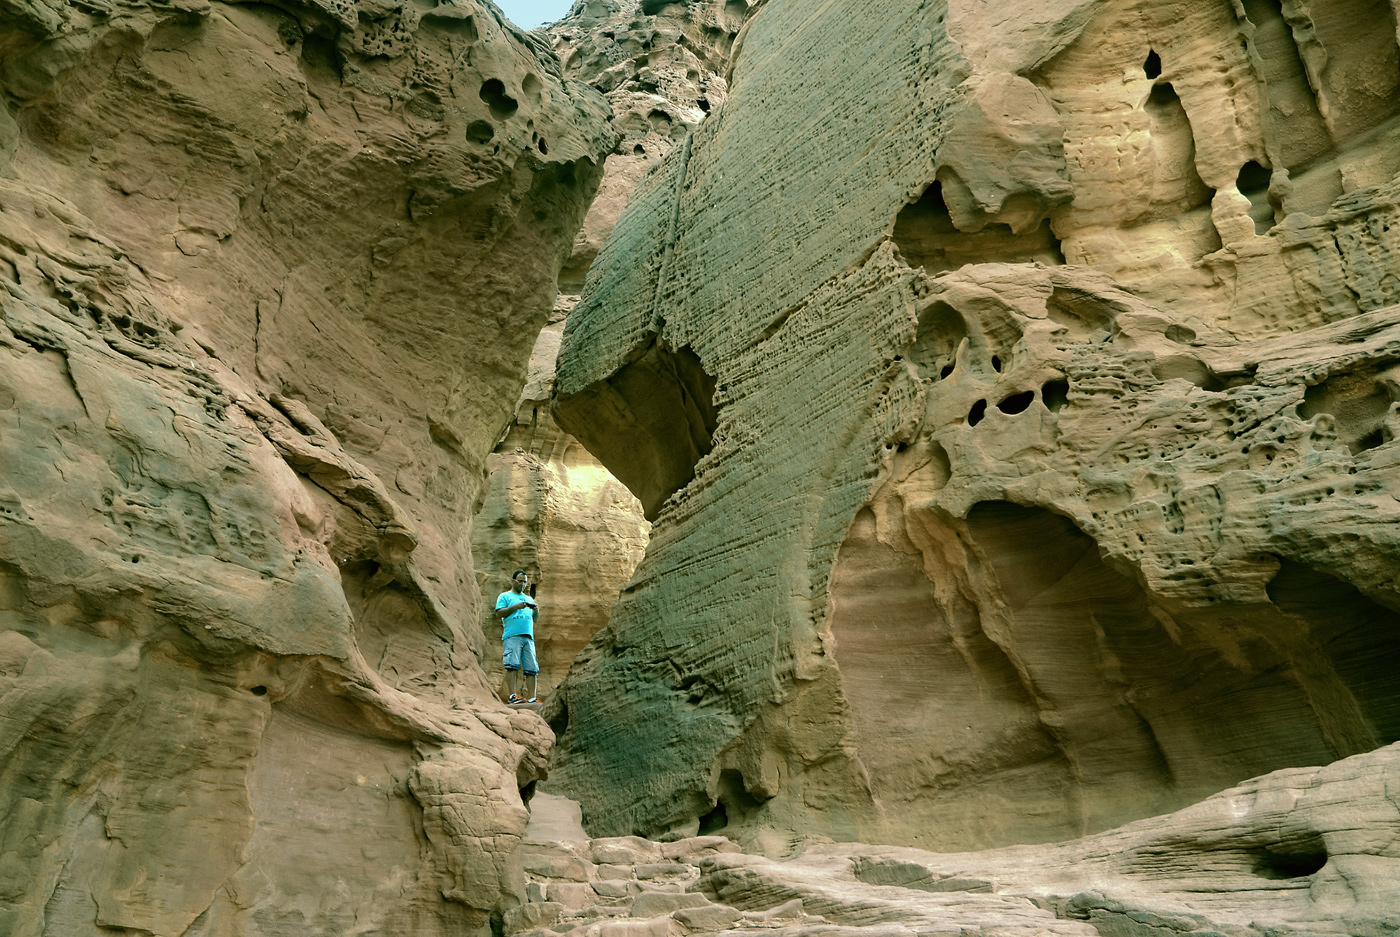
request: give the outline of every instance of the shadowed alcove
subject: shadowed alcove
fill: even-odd
[[[1274,604],[1170,613],[1136,581],[1104,563],[1096,543],[1069,519],[1041,508],[996,501],[975,504],[964,521],[919,514],[922,551],[893,523],[876,524],[877,510],[862,509],[840,550],[831,580],[830,631],[855,727],[854,742],[877,798],[905,829],[919,827],[918,844],[938,848],[972,848],[1081,835],[1177,807],[1247,778],[1286,766],[1324,763],[1400,738],[1400,678],[1378,661],[1393,660],[1400,649],[1400,617],[1333,578],[1285,560],[1269,590]]]

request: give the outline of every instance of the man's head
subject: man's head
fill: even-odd
[[[526,587],[528,587],[529,579],[528,573],[522,569],[517,569],[512,575],[512,579],[515,591],[519,592],[523,592]]]

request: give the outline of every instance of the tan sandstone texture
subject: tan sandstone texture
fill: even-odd
[[[736,36],[751,12],[757,10],[765,0],[577,0],[567,16],[547,28],[566,75],[586,82],[605,94],[613,109],[613,126],[619,135],[594,202],[575,240],[572,254],[560,278],[561,289],[577,294],[592,262],[644,174],[685,141],[711,111],[723,104],[727,96],[726,72]]]
[[[543,774],[552,738],[534,713],[511,713],[494,700],[480,668],[479,602],[468,542],[490,452],[519,392],[532,345],[614,139],[602,95],[562,76],[543,39],[516,31],[487,3],[318,2],[266,4],[22,1],[0,5],[0,859],[0,934],[26,935],[485,934],[525,897],[518,847],[528,815],[519,792]]]
[[[560,681],[575,656],[606,623],[612,607],[643,554],[649,527],[635,498],[576,439],[557,428],[549,409],[555,363],[565,318],[574,305],[590,264],[643,175],[680,144],[726,96],[724,72],[735,35],[757,2],[640,3],[636,0],[586,0],[548,30],[567,75],[603,91],[612,107],[617,142],[607,161],[598,194],[587,213],[561,277],[562,294],[532,353],[529,377],[511,423],[488,462],[490,477],[472,545],[484,606],[483,624],[493,685],[501,684],[500,625],[489,613],[517,567],[530,570],[541,609],[535,640],[540,666],[539,691],[543,697]]]
[[[524,839],[528,902],[505,918],[509,937],[679,937],[716,934],[757,937],[775,931],[783,937],[890,937],[923,934],[951,937],[1183,937],[1388,936],[1400,929],[1400,851],[1395,843],[1400,814],[1394,791],[1400,776],[1400,747],[1393,746],[1317,769],[1288,769],[1247,782],[1177,812],[1056,846],[1015,847],[970,854],[936,854],[906,847],[803,843],[793,856],[778,860],[743,853],[724,836],[700,836],[660,844],[635,837],[589,839],[569,813],[574,802],[540,794]]]
[[[554,364],[569,304],[562,302],[534,345],[526,384],[504,437],[487,460],[489,476],[483,505],[475,520],[472,551],[481,592],[487,672],[499,694],[504,695],[500,622],[491,615],[499,593],[509,590],[514,569],[523,567],[531,574],[532,590],[540,606],[534,638],[540,671],[536,691],[545,698],[565,675],[574,657],[606,623],[612,607],[645,551],[649,526],[635,497],[574,438],[559,430],[548,411]]]
[[[577,799],[592,835],[722,832],[772,853],[810,834],[944,850],[1066,840],[1172,810],[1270,770],[1332,762],[1400,739],[1400,304],[1400,64],[1394,8],[1376,0],[1059,0],[1031,5],[976,0],[772,2],[751,15],[735,41],[727,101],[644,179],[592,268],[581,305],[568,319],[555,383],[554,416],[637,495],[653,525],[646,555],[611,616],[544,711],[559,737],[547,788]],[[1358,882],[1395,872],[1361,859]],[[1395,842],[1393,817],[1377,840]]]

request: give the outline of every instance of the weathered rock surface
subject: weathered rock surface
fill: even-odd
[[[620,136],[608,161],[597,196],[574,243],[573,252],[561,275],[561,289],[577,293],[591,264],[643,176],[680,145],[727,96],[727,70],[735,39],[751,12],[757,10],[764,0],[696,0],[662,3],[649,0],[578,0],[567,16],[547,28],[566,76],[585,81],[605,94],[613,109],[613,126]]]
[[[632,837],[591,840],[559,823],[561,799],[541,805],[541,822],[532,817],[522,850],[541,859],[608,855],[617,878],[583,885],[528,872],[530,902],[511,915],[508,930],[543,937],[562,932],[583,937],[632,934],[741,934],[776,930],[788,935],[875,934],[1176,935],[1388,935],[1400,930],[1400,850],[1396,849],[1400,812],[1394,798],[1400,747],[1393,746],[1319,768],[1291,769],[1256,778],[1181,811],[1085,838],[1052,845],[1014,847],[971,854],[937,854],[904,847],[805,842],[787,859],[741,853],[725,837],[698,837],[661,845],[674,853],[673,891],[658,891],[635,849],[656,846]]]
[[[483,506],[475,521],[472,548],[482,600],[487,671],[497,687],[502,679],[500,624],[490,613],[499,594],[511,588],[510,578],[516,568],[528,570],[541,609],[534,638],[540,670],[537,687],[541,697],[547,696],[566,673],[574,657],[606,623],[612,607],[645,551],[649,527],[635,497],[575,439],[559,430],[548,411],[554,365],[568,307],[567,299],[540,333],[530,360],[528,378],[510,425],[487,462],[489,476]]]
[[[1355,755],[1400,738],[1400,699],[1396,516],[1400,339],[1400,68],[1393,8],[1381,3],[1055,3],[1033,11],[968,0],[939,3],[771,3],[752,16],[738,40],[727,102],[643,182],[593,267],[581,306],[568,320],[556,378],[555,417],[636,493],[654,524],[647,553],[611,618],[544,713],[559,733],[550,788],[577,798],[594,835],[722,829],[746,843],[766,830],[952,849],[1065,839],[1174,809],[1263,772]]]
[[[548,30],[567,76],[587,82],[607,95],[618,140],[605,165],[604,177],[561,275],[562,294],[532,353],[530,374],[510,426],[489,460],[490,479],[473,546],[482,597],[489,610],[517,567],[531,571],[542,611],[536,635],[541,695],[547,695],[564,675],[574,657],[606,623],[610,610],[642,556],[649,527],[635,498],[577,440],[557,428],[548,407],[564,319],[575,303],[590,264],[642,177],[685,139],[726,96],[724,72],[738,30],[757,2],[642,3],[638,0],[586,0]],[[499,680],[499,626],[489,613],[483,619],[489,665]]]
[[[0,932],[19,935],[148,934],[478,933],[524,897],[518,850],[527,815],[518,790],[543,774],[551,737],[534,713],[510,713],[494,701],[477,662],[479,605],[468,543],[487,456],[521,388],[532,338],[548,317],[555,284],[613,141],[602,96],[560,75],[555,59],[486,4],[296,3],[275,7],[197,1],[172,3],[16,3],[0,8],[0,582]]]

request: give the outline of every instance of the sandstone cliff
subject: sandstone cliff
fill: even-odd
[[[509,588],[514,568],[530,570],[542,609],[535,640],[541,668],[539,691],[547,696],[577,654],[606,623],[612,607],[642,556],[649,527],[635,498],[576,439],[556,427],[548,404],[565,316],[574,306],[590,265],[642,177],[688,137],[725,97],[727,85],[723,75],[735,36],[755,4],[701,0],[689,3],[640,3],[636,0],[586,0],[547,30],[567,76],[588,82],[608,98],[618,139],[605,165],[603,178],[560,277],[561,293],[555,314],[535,344],[529,377],[512,421],[489,461],[490,478],[473,545],[486,613],[483,619],[489,668],[494,682],[501,680],[499,625],[488,613],[499,593]]]
[[[752,16],[736,40],[727,100],[639,188],[597,259],[559,355],[554,416],[638,495],[654,527],[632,583],[546,713],[559,736],[550,787],[579,799],[593,835],[720,829],[771,846],[808,833],[946,849],[1065,839],[1180,807],[1246,778],[1290,765],[1323,764],[1400,738],[1396,491],[1400,342],[1400,84],[1394,8],[1382,2],[1055,2],[1030,9],[970,0],[926,3],[771,3]]]
[[[558,429],[548,411],[556,357],[569,303],[565,301],[540,334],[531,357],[528,378],[507,431],[487,461],[489,476],[482,508],[475,520],[472,550],[481,591],[486,669],[492,685],[504,699],[500,622],[491,615],[498,594],[509,589],[513,570],[524,567],[531,575],[532,589],[541,606],[534,639],[540,670],[535,687],[546,698],[564,676],[576,655],[607,622],[611,609],[645,551],[649,526],[635,497],[575,439]]]
[[[0,5],[0,566],[0,700],[0,931],[8,934],[481,933],[524,896],[517,849],[527,816],[520,792],[543,773],[551,737],[534,713],[510,713],[494,701],[479,667],[478,597],[468,543],[488,455],[523,383],[529,353],[614,139],[602,95],[564,76],[543,41],[517,31],[486,3],[47,3]]]

